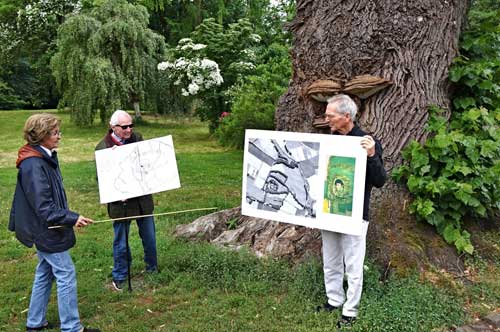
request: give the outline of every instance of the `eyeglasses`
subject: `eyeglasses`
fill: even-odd
[[[62,136],[62,132],[60,131],[54,131],[56,132],[51,132],[52,137],[53,136],[57,136],[61,137]]]
[[[133,128],[134,126],[134,124],[131,124],[127,125],[116,125],[116,126],[121,128],[121,129],[125,130],[129,128]]]

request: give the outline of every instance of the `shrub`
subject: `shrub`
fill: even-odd
[[[416,196],[410,207],[410,211],[437,228],[438,231],[448,243],[453,243],[460,252],[472,253],[473,248],[470,242],[470,234],[462,229],[463,219],[467,214],[478,217],[485,217],[500,208],[500,163],[500,134],[498,130],[500,121],[500,110],[490,111],[484,108],[473,108],[467,111],[454,114],[449,124],[444,117],[440,116],[437,109],[432,110],[427,129],[433,136],[422,145],[415,141],[403,150],[403,158],[408,162],[392,174],[398,180],[404,179],[410,192]]]
[[[288,53],[287,48],[281,45],[273,44],[269,49],[264,60],[265,63],[257,66],[256,71],[256,75],[252,75],[248,77],[244,84],[234,89],[232,93],[234,100],[230,115],[221,119],[221,123],[216,132],[217,137],[221,143],[226,146],[233,146],[239,148],[243,147],[244,141],[245,129],[259,129],[270,130],[274,129],[274,118],[275,108],[279,98],[286,90],[291,73],[291,65]]]

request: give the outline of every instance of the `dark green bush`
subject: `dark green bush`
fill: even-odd
[[[255,75],[252,75],[247,78],[244,84],[233,90],[234,100],[230,115],[223,118],[220,125],[216,130],[216,134],[222,145],[229,146],[233,146],[242,149],[244,141],[245,129],[257,129],[270,130],[274,129],[274,115],[276,106],[280,96],[285,92],[291,75],[291,65],[288,53],[287,48],[281,45],[273,44],[268,49],[265,63],[257,66]]]

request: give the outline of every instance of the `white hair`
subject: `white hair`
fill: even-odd
[[[329,106],[335,104],[336,111],[341,114],[350,114],[351,118],[351,119],[355,119],[358,109],[358,107],[354,101],[348,95],[342,94],[337,94],[327,100]]]
[[[116,110],[112,115],[109,122],[110,126],[115,126],[119,124],[119,119],[120,115],[125,115],[131,118],[131,117],[126,111],[122,110]]]

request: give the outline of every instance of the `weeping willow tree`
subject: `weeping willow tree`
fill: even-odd
[[[123,0],[106,0],[99,6],[86,13],[82,12],[67,19],[58,29],[57,51],[51,60],[51,65],[58,88],[62,94],[58,108],[70,107],[72,120],[77,124],[90,125],[98,112],[103,122],[107,117],[107,111],[124,107],[130,104],[134,106],[136,117],[141,118],[140,103],[144,100],[146,92],[156,84],[156,65],[163,55],[165,47],[163,37],[148,29],[149,17],[145,7],[131,4]]]

